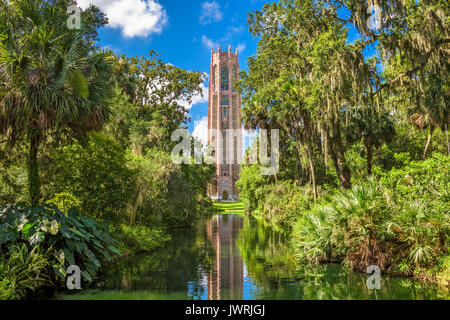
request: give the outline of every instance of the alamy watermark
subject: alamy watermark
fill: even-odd
[[[368,289],[372,290],[377,289],[377,290],[381,289],[381,272],[380,268],[376,265],[372,265],[368,267],[367,268],[367,274],[371,274],[366,281],[366,286],[367,284]]]
[[[173,163],[178,164],[193,164],[197,165],[202,164],[241,164],[242,159],[238,156],[242,150],[242,136],[253,136],[252,132],[257,130],[251,130],[250,133],[241,129],[224,129],[225,137],[222,130],[213,129],[209,131],[212,141],[210,145],[204,148],[198,140],[194,140],[193,146],[193,138],[187,129],[177,129],[172,133],[171,140],[175,142],[180,141],[173,149],[171,155]],[[268,130],[261,128],[258,132],[258,148],[251,146],[247,151],[249,164],[262,164],[261,175],[275,175],[279,170],[279,129],[270,129],[270,154],[268,154],[269,149],[268,138]],[[192,160],[192,150],[195,152]]]
[[[74,5],[70,6],[69,5],[66,12],[70,15],[69,16],[66,22],[68,28],[72,30],[73,29],[80,30],[81,28],[81,9],[78,7]]]
[[[66,285],[69,290],[73,290],[75,289],[80,290],[81,288],[81,271],[78,265],[72,265],[67,268],[66,274],[67,275]]]

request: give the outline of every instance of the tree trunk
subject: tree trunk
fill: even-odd
[[[434,130],[435,129],[433,125],[430,125],[430,129],[426,144],[422,158],[423,159],[425,159],[429,148],[430,148],[431,144],[432,137]]]
[[[35,207],[39,205],[40,201],[40,190],[41,182],[39,174],[38,165],[38,152],[40,140],[40,137],[38,133],[32,133],[30,140],[29,156],[28,173],[29,191],[29,195],[31,206]]]
[[[372,151],[372,145],[370,139],[371,138],[367,138],[364,143],[366,148],[367,154],[367,168],[369,177],[371,174],[372,176],[372,156],[373,158]]]
[[[310,142],[308,142],[307,145],[307,149],[309,164],[310,169],[311,179],[313,190],[314,202],[316,201],[318,197],[317,192],[316,182],[314,165],[314,161],[313,156],[314,158],[312,147]]]
[[[351,184],[351,174],[349,169],[346,163],[343,143],[339,133],[339,135],[332,137],[328,137],[330,154],[336,171],[338,175],[341,189],[350,189],[352,185]]]

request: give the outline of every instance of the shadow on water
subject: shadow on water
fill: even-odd
[[[312,268],[300,269],[296,266],[288,234],[275,230],[261,221],[240,215],[218,214],[198,221],[194,228],[173,231],[171,241],[162,248],[150,254],[141,255],[122,260],[104,269],[94,288],[83,290],[79,292],[64,292],[59,297],[63,299],[253,299],[428,299],[444,298],[433,284],[411,279],[382,277],[381,290],[369,290],[366,285],[367,275],[349,271],[338,265],[323,265]]]

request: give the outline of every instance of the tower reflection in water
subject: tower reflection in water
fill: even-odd
[[[207,223],[206,230],[208,239],[212,244],[216,252],[214,267],[209,273],[207,282],[208,300],[238,300],[243,298],[243,294],[244,264],[237,245],[236,244],[240,231],[243,226],[243,221],[242,217],[235,215],[216,215]]]

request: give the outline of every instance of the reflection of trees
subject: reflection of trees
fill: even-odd
[[[294,254],[290,247],[290,242],[287,234],[275,230],[261,220],[257,221],[251,218],[246,218],[238,240],[239,249],[247,267],[249,275],[254,279],[256,284],[271,284],[269,285],[279,284],[287,279],[292,279],[295,275],[295,265]]]
[[[350,271],[340,265],[328,264],[310,266],[296,263],[288,234],[275,230],[262,221],[250,218],[246,218],[237,243],[248,270],[249,275],[254,281],[257,287],[255,299],[262,299],[345,299],[432,299],[437,297],[436,286],[413,279],[389,278],[381,275],[381,290],[368,290],[366,283],[368,275]]]
[[[205,229],[205,223],[201,222],[195,229],[178,229],[171,232],[172,240],[168,242],[166,246],[150,254],[141,255],[122,260],[117,263],[112,265],[105,269],[98,284],[103,289],[138,290],[147,290],[156,291],[162,294],[179,291],[188,293],[188,298],[197,298],[202,294],[202,289],[199,285],[192,288],[187,287],[188,282],[199,283],[204,273],[208,273],[214,262],[214,250],[211,244],[207,239]]]
[[[347,270],[340,265],[326,264],[327,265],[309,266],[302,266],[299,271],[304,277],[299,283],[299,295],[304,299],[405,299],[431,299],[436,298],[436,287],[432,284],[413,279],[391,278],[381,274],[381,289],[377,290],[368,290],[366,283],[368,275]]]

